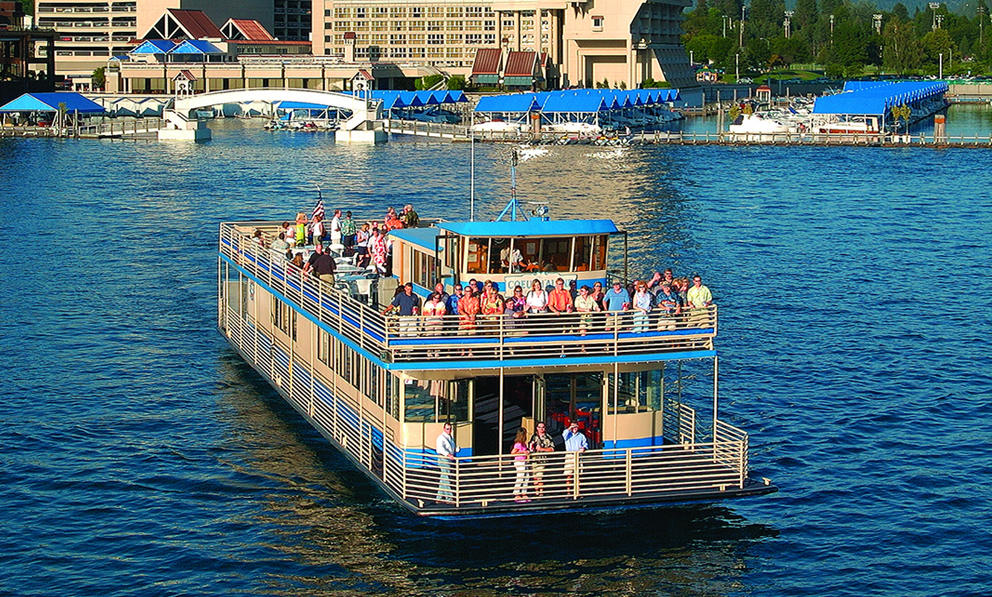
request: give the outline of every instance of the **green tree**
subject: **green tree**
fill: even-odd
[[[925,64],[936,65],[940,62],[940,56],[943,55],[943,61],[946,67],[950,59],[953,45],[949,32],[945,29],[937,29],[925,34],[921,40],[921,46],[923,50],[923,59]]]
[[[895,16],[885,26],[883,33],[884,46],[883,51],[883,67],[886,71],[904,74],[920,66],[921,54],[912,22],[908,20],[904,21]]]
[[[463,75],[454,75],[448,79],[447,84],[447,90],[462,90],[466,89],[467,85],[467,81]]]
[[[94,89],[99,89],[103,90],[105,88],[106,80],[105,71],[105,67],[99,67],[92,72],[91,79],[92,85]]]
[[[817,23],[819,19],[819,12],[817,0],[797,0],[795,6],[795,13],[792,19],[792,27],[793,31],[798,31],[814,27]]]

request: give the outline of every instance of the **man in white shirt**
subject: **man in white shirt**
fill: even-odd
[[[451,482],[450,477],[454,462],[458,449],[452,434],[452,425],[449,423],[444,423],[442,433],[437,437],[436,444],[440,474],[439,484],[436,499],[438,503],[454,503],[454,496],[451,489]]]

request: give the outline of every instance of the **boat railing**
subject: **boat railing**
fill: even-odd
[[[582,452],[558,452],[528,455],[524,461],[511,454],[444,459],[432,454],[413,454],[387,451],[384,481],[403,497],[421,508],[445,501],[452,507],[479,508],[514,505],[516,496],[525,492],[531,500],[620,499],[651,495],[744,488],[747,481],[747,434],[721,422],[721,432],[715,442],[691,443],[618,449],[610,448]],[[399,463],[391,456],[403,456]]]
[[[632,311],[552,314],[548,313],[530,314],[520,318],[504,315],[480,315],[470,322],[456,315],[422,317],[416,316],[389,316],[386,321],[387,341],[395,361],[458,360],[466,358],[502,360],[636,354],[710,349],[717,330],[717,307],[713,305],[670,316],[658,310],[643,314]]]
[[[330,285],[306,273],[281,257],[262,247],[249,237],[237,224],[221,224],[220,253],[290,302],[296,304],[328,328],[363,349],[379,357],[387,346],[385,339],[385,320],[382,314]]]
[[[377,357],[393,362],[512,360],[575,357],[597,357],[712,350],[717,328],[717,306],[688,310],[673,317],[656,310],[643,315],[633,311],[560,314],[532,314],[519,320],[511,317],[479,315],[474,322],[466,322],[457,317],[385,316],[376,309],[345,292],[304,272],[250,237],[260,223],[223,223],[220,234],[220,252],[286,300],[297,305],[327,328]]]

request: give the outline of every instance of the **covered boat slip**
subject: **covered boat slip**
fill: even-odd
[[[220,328],[232,345],[315,427],[407,507],[423,515],[474,516],[553,509],[716,498],[775,491],[748,479],[747,434],[717,419],[717,361],[712,348],[716,310],[699,321],[684,320],[684,331],[649,329],[633,332],[633,322],[617,321],[611,337],[598,338],[596,354],[570,350],[562,357],[562,345],[580,346],[594,337],[592,326],[583,340],[577,320],[547,325],[547,334],[479,328],[478,339],[456,331],[415,346],[425,330],[396,327],[375,309],[326,284],[292,270],[249,237],[256,224],[222,224],[218,280]],[[524,505],[513,500],[514,466],[505,440],[521,425],[531,430],[538,419],[546,421],[555,436],[572,419],[584,428],[592,449],[582,454],[575,469],[575,455],[558,450],[545,458],[545,496]],[[445,421],[452,422],[460,452],[450,468],[441,465],[433,445]],[[712,385],[695,383],[683,398],[683,367],[696,368],[691,377],[712,376]],[[691,398],[709,412],[700,418],[688,404]],[[527,354],[515,355],[508,347],[514,338]],[[438,504],[438,490],[443,484],[452,491]],[[566,483],[566,470],[579,470],[573,483]]]
[[[902,82],[850,81],[845,83],[843,92],[819,97],[815,101],[812,111],[815,121],[827,125],[834,123],[874,121],[874,127],[860,132],[883,132],[901,123],[912,123],[947,107],[945,95],[948,90],[948,84],[942,81],[928,82]]]

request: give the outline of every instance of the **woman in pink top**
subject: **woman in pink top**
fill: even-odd
[[[529,450],[527,446],[527,430],[522,427],[518,431],[515,438],[513,448],[511,452],[514,456],[514,466],[516,471],[516,475],[514,487],[514,498],[517,503],[525,503],[530,501],[527,497],[527,465],[526,461]]]

